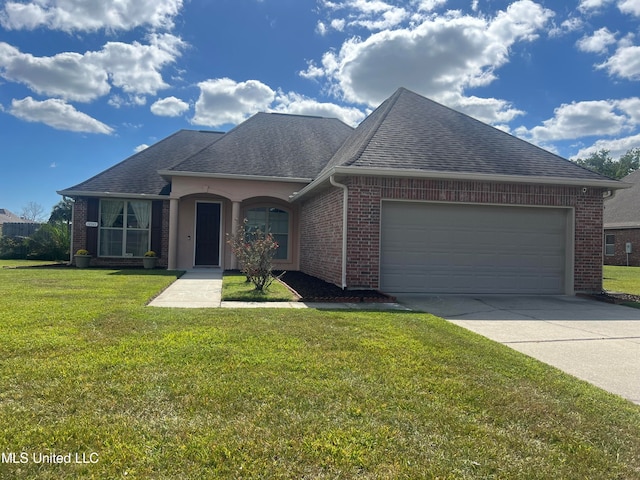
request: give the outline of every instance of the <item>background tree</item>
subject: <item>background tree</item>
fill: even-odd
[[[66,198],[57,203],[53,208],[49,218],[48,223],[52,224],[59,223],[65,223],[68,225],[70,224],[72,215],[72,209],[73,203],[71,199]]]
[[[640,148],[635,148],[629,150],[616,161],[612,159],[608,150],[603,149],[593,153],[585,159],[576,159],[575,163],[596,172],[614,179],[620,179],[640,168]]]
[[[23,206],[20,214],[21,218],[35,222],[40,223],[44,220],[44,207],[36,202],[30,201],[27,205]]]

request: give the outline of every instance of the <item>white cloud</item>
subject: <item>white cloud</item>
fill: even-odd
[[[618,3],[618,7],[621,12],[637,16],[640,16],[640,0],[623,0]]]
[[[7,1],[0,12],[0,24],[7,29],[26,29],[30,30],[41,27],[69,32],[74,31],[94,31],[102,29],[111,30],[129,30],[141,26],[147,26],[155,29],[160,28],[171,28],[173,24],[173,18],[180,12],[184,0],[102,0],[98,1],[76,0],[36,0],[28,2]]]
[[[589,157],[592,154],[602,150],[606,150],[609,151],[611,158],[615,159],[619,158],[633,148],[637,148],[640,144],[640,134],[614,139],[602,139],[598,140],[591,146],[580,149],[572,158],[572,159]]]
[[[107,94],[110,89],[107,71],[94,63],[87,60],[86,56],[71,52],[65,52],[49,57],[35,57],[30,54],[21,52],[16,48],[4,42],[0,42],[0,75],[8,80],[25,84],[34,92],[40,94],[59,97],[69,100],[86,102]]]
[[[520,127],[515,130],[516,134],[539,145],[551,141],[574,139],[592,136],[617,136],[632,129],[637,121],[626,112],[638,104],[639,98],[620,101],[607,100],[575,102],[568,104],[564,104],[555,109],[553,118],[545,120],[542,125],[531,128]]]
[[[338,52],[328,51],[324,55],[320,66],[311,61],[306,71],[300,73],[307,78],[326,78],[333,92],[350,102],[377,105],[391,94],[398,86],[404,86],[417,92],[442,101],[448,97],[461,96],[466,88],[486,85],[495,80],[495,70],[509,61],[509,48],[517,42],[534,40],[554,13],[529,0],[521,0],[511,4],[505,11],[500,11],[493,17],[463,15],[459,12],[449,12],[445,15],[432,15],[416,26],[378,32],[363,40],[356,37],[347,40]]]
[[[275,92],[268,86],[257,80],[249,80],[245,82],[236,82],[228,78],[206,80],[197,84],[200,88],[200,95],[195,105],[195,115],[190,122],[194,124],[218,127],[227,124],[237,124],[243,121],[251,115],[261,111],[267,110],[275,98]]]
[[[581,0],[578,7],[580,11],[587,12],[601,9],[613,1],[614,0]]]
[[[155,101],[150,108],[152,113],[159,116],[177,117],[181,115],[189,109],[189,104],[173,96],[172,96]]]
[[[594,32],[592,36],[585,36],[577,42],[578,49],[585,52],[598,53],[606,53],[609,46],[616,43],[615,34],[611,33],[606,26]]]
[[[59,99],[50,99],[43,101],[36,101],[31,97],[27,97],[21,100],[13,99],[9,113],[20,119],[30,122],[36,122],[43,123],[59,130],[105,134],[112,134],[114,129],[82,112],[77,111],[74,107]]]
[[[354,107],[347,107],[341,106],[331,103],[323,103],[292,92],[291,92],[287,94],[279,94],[276,100],[276,106],[272,108],[272,111],[291,114],[317,116],[329,118],[338,118],[347,124],[355,127],[364,119],[365,115],[362,111]]]
[[[370,30],[381,30],[396,27],[411,16],[405,8],[393,5],[381,0],[346,0],[340,3],[327,1],[320,2],[323,7],[332,13],[344,12],[344,16],[330,19],[329,24],[332,28],[341,31],[346,27],[358,27]],[[439,4],[443,3],[444,0],[425,0],[420,4],[419,9],[429,10]],[[322,34],[326,33],[327,29],[327,24],[321,21],[322,27],[318,26],[318,31]]]
[[[175,61],[184,45],[181,39],[169,34],[153,34],[148,37],[149,44],[145,45],[135,42],[129,44],[118,42],[109,42],[99,51],[90,51],[83,54],[72,52],[63,52],[50,57],[36,57],[30,54],[20,52],[17,48],[0,41],[0,75],[6,79],[27,85],[35,93],[62,98],[66,100],[87,102],[110,93],[111,85],[121,88],[124,92],[134,95],[156,94],[158,90],[168,87],[163,80],[160,72],[163,67]]]
[[[138,153],[148,148],[150,146],[146,144],[141,144],[134,148],[134,152],[137,153]]]
[[[597,66],[599,67],[607,70],[611,76],[616,76],[631,80],[640,80],[640,46],[627,46],[623,45],[619,47],[613,56],[603,63]]]

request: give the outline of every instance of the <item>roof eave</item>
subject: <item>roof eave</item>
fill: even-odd
[[[207,178],[230,179],[242,180],[263,181],[277,182],[298,183],[308,183],[312,182],[313,178],[295,177],[263,176],[259,175],[228,174],[220,173],[192,172],[184,171],[160,170],[158,172],[165,180],[170,181],[172,177],[194,177]]]
[[[298,200],[328,180],[332,175],[343,176],[406,177],[451,180],[497,182],[504,183],[520,183],[556,185],[564,185],[601,188],[612,190],[629,188],[633,185],[618,180],[582,179],[562,177],[532,176],[526,176],[491,174],[456,172],[422,170],[416,169],[401,169],[337,166],[326,171],[303,189],[291,196],[291,201]]]
[[[151,194],[141,193],[125,193],[121,192],[99,191],[68,190],[67,190],[56,191],[57,194],[69,197],[91,197],[114,198],[135,198],[155,200],[162,199],[167,199],[168,195]]]

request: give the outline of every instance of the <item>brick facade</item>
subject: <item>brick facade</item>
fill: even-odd
[[[628,229],[608,229],[604,231],[605,235],[614,235],[614,255],[604,255],[604,265],[633,266],[640,266],[640,228],[630,228]],[[626,243],[632,243],[632,251],[628,256],[626,253]]]
[[[304,272],[341,286],[342,268],[342,231],[343,191],[338,188],[332,188],[302,202],[300,220],[300,270]]]
[[[347,284],[349,288],[379,288],[380,229],[381,201],[385,199],[507,205],[574,207],[575,216],[574,289],[578,292],[599,292],[602,288],[602,222],[603,206],[602,189],[593,188],[583,192],[582,187],[499,183],[493,182],[372,177],[352,177],[343,181],[349,188],[348,211]],[[341,244],[341,205],[342,191],[334,187],[303,203],[302,211],[303,225],[301,270],[337,284],[340,278]]]
[[[90,229],[97,229],[97,227],[87,227],[85,222],[89,221],[89,197],[76,197],[74,205],[74,211],[72,241],[73,254],[80,249],[87,249],[93,257],[89,266],[96,267],[142,267],[142,261],[140,258],[116,257],[98,257],[97,245],[90,245],[91,241],[88,237]],[[168,259],[169,217],[169,200],[162,201],[160,220],[161,224],[161,234],[158,242],[160,248],[154,246],[156,252],[158,256],[157,266],[166,268]],[[96,238],[98,234],[93,234]]]

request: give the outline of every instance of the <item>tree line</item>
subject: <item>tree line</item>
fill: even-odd
[[[34,233],[27,237],[11,236],[4,235],[0,236],[0,258],[11,259],[68,260],[70,255],[69,248],[70,248],[72,203],[71,199],[64,199],[54,206],[47,222],[40,225]],[[36,222],[42,219],[43,208],[35,202],[31,202],[23,208],[21,217]]]
[[[640,148],[634,148],[629,150],[617,160],[612,159],[608,150],[603,149],[593,153],[588,157],[584,159],[579,158],[573,161],[577,164],[584,167],[613,179],[620,179],[639,169],[640,167]]]

